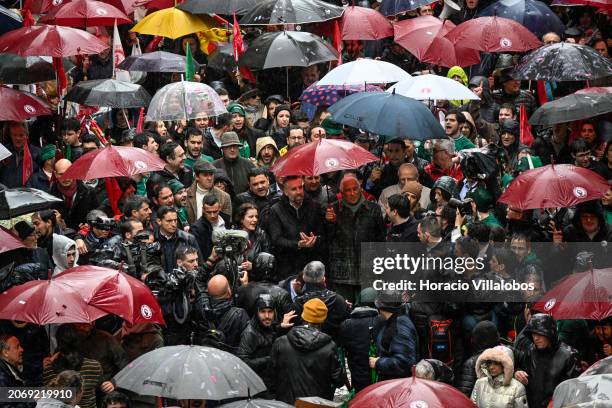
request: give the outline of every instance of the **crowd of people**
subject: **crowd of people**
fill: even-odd
[[[100,137],[83,125],[82,117],[41,117],[25,122],[4,122],[3,143],[12,155],[0,162],[1,188],[35,187],[62,200],[59,204],[13,221],[10,227],[26,246],[1,258],[0,287],[2,291],[35,279],[48,279],[79,264],[116,268],[148,284],[161,306],[166,326],[143,324],[131,327],[115,316],[107,316],[91,324],[64,324],[52,328],[14,321],[0,321],[0,387],[32,386],[71,387],[80,390],[68,406],[118,408],[155,405],[154,399],[117,389],[113,376],[137,357],[158,347],[185,344],[207,345],[236,354],[262,378],[268,390],[262,395],[292,404],[300,397],[317,396],[332,400],[336,388],[360,391],[376,381],[413,376],[443,382],[460,390],[479,407],[547,407],[556,386],[612,352],[612,319],[557,321],[532,307],[563,275],[612,265],[606,244],[612,240],[612,187],[602,199],[585,202],[571,208],[524,210],[497,202],[501,194],[520,173],[547,164],[574,164],[612,181],[612,143],[609,116],[533,128],[535,139],[531,146],[521,144],[520,105],[531,115],[539,104],[528,84],[514,78],[517,55],[486,54],[477,66],[445,68],[423,63],[391,40],[345,42],[344,62],[368,56],[392,63],[415,75],[432,72],[460,82],[481,98],[473,101],[439,101],[429,105],[448,138],[425,141],[410,139],[410,135],[390,139],[337,123],[324,106],[300,106],[299,96],[331,67],[326,64],[290,70],[291,87],[280,81],[286,70],[261,70],[254,84],[234,70],[210,69],[194,35],[174,41],[162,40],[157,48],[183,52],[186,45],[202,65],[195,78],[212,86],[227,106],[227,114],[170,122],[145,122],[143,132],[134,131],[138,109],[116,109],[94,116],[111,144],[143,149],[165,161],[164,170],[118,179],[120,215],[114,212],[104,180],[74,180],[61,177],[81,156],[104,147]],[[476,281],[484,276],[534,283],[521,302],[412,302],[403,293],[365,288],[361,282],[362,242],[411,243],[429,257],[486,258],[485,271],[467,270],[463,278]],[[276,177],[269,169],[296,147],[324,138],[349,141],[381,158],[357,169],[319,175]],[[544,47],[562,41],[586,44],[608,59],[610,19],[588,7],[556,8],[568,30],[543,36]],[[78,60],[68,80],[103,79],[114,75],[110,50]],[[457,24],[475,17],[485,1],[470,0],[451,18]],[[551,98],[559,98],[587,85],[577,82],[547,83]],[[149,73],[143,85],[152,93],[180,76]],[[52,83],[40,83],[35,92],[57,106],[58,94]],[[399,18],[439,14],[442,5],[422,7]],[[124,43],[147,45],[152,38],[125,32]],[[25,150],[31,153],[33,173],[24,180]],[[215,406],[213,401],[179,401],[184,406]],[[610,86],[610,77],[588,84]],[[52,407],[55,402],[40,400],[38,406]],[[247,39],[258,31],[248,29]]]

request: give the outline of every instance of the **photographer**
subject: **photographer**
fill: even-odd
[[[144,280],[149,274],[158,272],[161,268],[159,253],[160,244],[152,242],[152,234],[148,231],[144,230],[142,222],[133,218],[129,218],[120,224],[119,228],[122,240],[114,248],[113,261],[117,263],[123,263],[125,271],[130,275],[138,279]]]
[[[213,248],[213,241],[212,239],[213,231],[219,229],[225,229],[230,227],[230,221],[229,216],[221,212],[221,205],[219,200],[215,194],[205,194],[201,204],[203,208],[201,217],[196,222],[191,225],[190,230],[196,240],[204,260],[210,256]]]
[[[83,239],[76,239],[78,245],[81,240],[83,241],[87,250],[80,256],[80,264],[86,264],[97,265],[112,257],[114,248],[120,241],[120,236],[113,236],[112,231],[115,227],[115,221],[107,216],[103,211],[95,209],[89,212],[86,219],[89,230]]]

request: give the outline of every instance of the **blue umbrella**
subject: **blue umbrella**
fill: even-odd
[[[20,15],[17,13],[2,6],[0,6],[0,35],[10,31],[23,27],[23,21]]]
[[[383,0],[379,10],[383,15],[388,16],[392,16],[408,11],[415,10],[420,7],[431,4],[431,0]]]
[[[419,140],[446,138],[443,128],[430,111],[423,103],[398,94],[385,92],[364,92],[350,95],[331,106],[328,110],[333,116],[334,121],[349,126],[362,129],[383,136],[388,140],[397,138]]]
[[[562,35],[565,30],[565,26],[559,18],[545,3],[535,0],[501,0],[492,4],[481,12],[478,16],[497,16],[507,18],[515,21],[523,25],[540,39],[545,33],[552,32]]]

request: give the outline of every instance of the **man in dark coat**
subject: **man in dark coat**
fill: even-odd
[[[415,243],[419,242],[418,233],[417,234],[418,223],[410,213],[410,200],[403,194],[394,194],[388,198],[386,210],[387,217],[391,220],[392,225],[387,232],[387,242],[410,242]]]
[[[56,149],[54,145],[46,145],[41,149],[39,157],[39,170],[34,173],[26,183],[26,187],[35,188],[45,192],[49,192],[51,184],[51,181],[54,169],[55,161]]]
[[[272,238],[274,245],[274,254],[277,258],[278,268],[278,279],[284,279],[302,269],[309,261],[325,259],[325,241],[322,209],[317,203],[304,196],[303,181],[301,177],[289,176],[283,183],[283,195],[279,201],[270,208],[268,224],[268,235]]]
[[[493,98],[496,103],[501,106],[505,103],[511,103],[518,107],[520,105],[525,105],[526,110],[528,115],[531,115],[537,107],[535,97],[528,91],[520,89],[521,81],[515,78],[514,68],[510,67],[500,71],[499,79],[500,89],[493,92]]]
[[[7,388],[26,387],[25,381],[21,377],[21,371],[19,367],[23,364],[23,349],[17,337],[10,335],[0,335],[0,387],[5,387]],[[28,403],[20,403],[0,402],[0,407],[23,408],[32,407],[36,404]]]
[[[237,194],[243,193],[249,189],[249,182],[248,171],[255,167],[250,160],[240,157],[239,153],[239,149],[242,145],[238,135],[234,132],[225,132],[221,138],[222,142],[221,147],[224,156],[212,162],[216,168],[225,170],[232,183]]]
[[[276,388],[276,399],[294,405],[296,398],[316,396],[331,400],[334,394],[334,387],[340,387],[345,384],[346,376],[339,362],[336,351],[336,345],[330,336],[320,331],[320,327],[327,317],[327,308],[321,299],[310,299],[304,306],[304,310],[300,318],[307,324],[300,326],[294,327],[288,334],[277,339],[272,346],[271,357],[271,365],[272,381]]]
[[[213,247],[212,235],[215,228],[221,228],[230,229],[230,220],[228,216],[221,212],[221,204],[215,194],[209,194],[204,196],[203,202],[199,205],[203,206],[202,216],[190,227],[190,232],[196,239],[204,261],[211,255]]]
[[[13,154],[0,162],[0,183],[9,188],[23,187],[27,181],[23,179],[24,148],[28,140],[28,134],[25,124],[18,122],[12,122],[7,125],[5,129],[8,129],[8,138],[6,148]],[[32,159],[32,173],[35,173],[38,169],[40,149],[31,144],[28,144],[29,151]]]
[[[185,152],[182,146],[173,141],[171,141],[161,146],[159,150],[159,157],[167,163],[163,170],[153,173],[147,183],[164,184],[168,184],[169,180],[174,179],[178,180],[185,186],[191,186],[193,182],[194,178],[192,169],[185,166],[184,162],[186,158]]]
[[[456,376],[456,388],[470,397],[477,379],[476,372],[476,362],[481,353],[485,350],[496,346],[500,344],[500,340],[498,331],[495,325],[491,321],[485,320],[476,324],[471,334],[471,339],[473,354],[463,363],[461,371]]]
[[[180,246],[198,248],[198,243],[193,235],[177,228],[178,218],[177,211],[174,207],[162,206],[157,213],[157,222],[159,226],[154,233],[155,241],[160,242],[161,261],[162,267],[167,275],[176,268],[176,249]],[[198,259],[205,259],[202,255],[198,252]]]
[[[529,321],[524,331],[525,335],[531,338],[532,342],[524,352],[518,352],[515,358],[515,378],[526,386],[528,405],[533,408],[544,408],[548,406],[557,385],[568,379],[576,377],[579,373],[579,368],[576,350],[567,345],[559,340],[555,321],[552,316],[544,314],[535,314]]]

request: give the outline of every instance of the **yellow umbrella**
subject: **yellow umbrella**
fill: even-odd
[[[157,11],[150,14],[144,18],[130,30],[142,34],[155,35],[175,39],[187,35],[201,31],[205,31],[215,27],[219,27],[219,25],[211,16],[203,15],[202,17],[193,15],[174,7]]]

